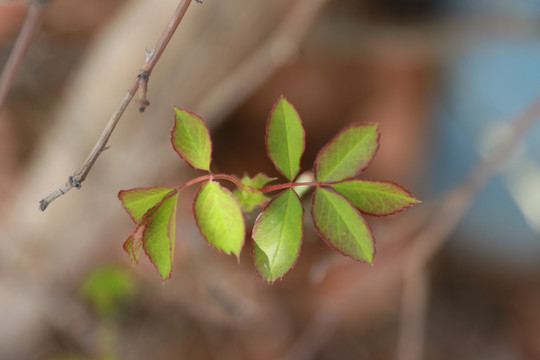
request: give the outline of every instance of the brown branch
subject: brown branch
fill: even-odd
[[[0,112],[1,114],[7,96],[20,67],[23,61],[30,44],[43,16],[48,0],[34,0],[29,6],[27,15],[20,31],[17,37],[16,41],[0,78]]]
[[[404,280],[404,292],[402,309],[413,308],[415,316],[403,316],[399,336],[399,345],[409,341],[423,343],[427,302],[425,298],[418,297],[413,288],[417,288],[419,279],[424,276],[425,268],[429,261],[445,243],[451,233],[458,224],[474,199],[476,194],[508,157],[524,135],[540,116],[540,97],[520,116],[516,119],[505,135],[488,154],[488,155],[477,164],[462,183],[446,196],[439,210],[435,212],[427,226],[415,237],[408,251],[408,256],[405,260],[403,274],[409,274]],[[400,346],[403,353],[398,353],[398,359],[407,359],[411,358],[420,359],[421,352],[414,350],[414,354],[405,353],[412,347]]]
[[[139,103],[139,111],[143,111],[149,103],[146,97],[147,82],[154,68],[164,51],[185,14],[192,0],[180,0],[179,4],[170,20],[157,42],[153,50],[148,53],[145,63],[143,64],[137,77],[127,92],[116,110],[111,117],[100,137],[81,167],[77,172],[69,177],[67,182],[61,187],[40,201],[40,210],[44,211],[50,203],[70,190],[75,187],[80,189],[82,183],[85,179],[99,156],[106,148],[108,141],[118,122],[129,104],[139,88],[141,88]]]

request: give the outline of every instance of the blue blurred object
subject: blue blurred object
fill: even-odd
[[[446,0],[444,2],[445,12],[476,14],[480,13],[484,14],[487,12],[494,12],[510,14],[521,16],[536,16],[540,15],[540,1],[536,0],[455,0]]]
[[[540,94],[540,42],[526,40],[500,40],[476,44],[462,54],[450,65],[445,78],[444,93],[440,103],[435,146],[432,183],[434,191],[439,192],[450,188],[462,180],[481,157],[483,147],[505,130],[505,126],[522,113]],[[535,125],[528,133],[520,147],[480,193],[457,230],[452,245],[460,251],[467,250],[476,258],[487,261],[491,264],[523,269],[540,268],[540,126]],[[540,3],[536,0],[532,9],[540,12]],[[495,3],[523,3],[523,1],[499,1]]]

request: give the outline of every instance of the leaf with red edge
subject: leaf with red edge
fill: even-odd
[[[165,187],[149,187],[145,188],[136,188],[128,190],[122,190],[118,193],[118,197],[122,203],[123,206],[135,223],[138,223],[146,212],[157,204],[174,189]]]
[[[341,131],[320,150],[315,160],[314,167],[315,178],[320,182],[339,181],[357,176],[367,168],[375,155],[379,145],[379,133],[377,124],[369,124],[355,123],[350,125]]]
[[[154,265],[160,274],[163,280],[167,279],[171,273],[174,254],[176,227],[176,211],[177,207],[178,193],[164,199],[155,210],[154,214],[148,218],[143,231],[143,247],[150,260]]]
[[[210,133],[206,125],[200,116],[190,111],[181,108],[173,107],[175,114],[175,124],[171,133],[171,142],[174,149],[177,153],[187,164],[196,169],[210,171],[211,156],[212,148]]]
[[[395,183],[384,181],[374,181],[350,180],[331,185],[332,188],[347,198],[364,214],[376,216],[383,216],[395,214],[419,202],[413,195],[403,188]]]
[[[199,189],[194,202],[193,208],[196,221],[200,231],[207,242],[216,248],[228,254],[234,254],[238,259],[244,243],[245,237],[245,225],[243,215],[238,201],[230,191],[216,182],[210,181],[203,184]]]
[[[127,252],[130,257],[132,264],[138,263],[140,252],[142,248],[143,242],[143,235],[146,223],[147,222],[143,223],[145,224],[137,225],[135,229],[132,233],[124,243],[122,248]]]
[[[253,253],[254,263],[258,272],[266,282],[272,283],[282,278],[290,271],[297,261],[301,246],[303,231],[303,217],[304,211],[300,199],[294,190],[288,189],[283,192],[272,199],[258,217],[255,223],[252,234],[253,240]]]
[[[260,205],[271,199],[256,189],[261,188],[274,179],[269,177],[262,173],[258,173],[255,177],[251,178],[248,176],[244,176],[241,181],[244,187],[236,189],[233,192],[234,195],[238,200],[241,206],[242,210],[248,212],[252,211],[255,207]]]
[[[299,114],[291,103],[285,98],[282,95],[277,101],[270,113],[267,124],[266,144],[268,155],[278,171],[291,181],[296,177],[300,169],[300,160],[305,148],[305,132]]]
[[[315,227],[320,235],[327,244],[337,251],[356,260],[372,263],[375,250],[374,238],[370,229],[367,223],[358,210],[346,199],[333,191],[322,188],[316,188],[313,195],[312,204],[312,216]]]

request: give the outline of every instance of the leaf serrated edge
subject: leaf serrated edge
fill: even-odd
[[[163,282],[167,281],[171,278],[174,265],[174,253],[172,245],[177,239],[170,239],[169,245],[169,249],[171,257],[171,268],[166,278],[162,277],[160,272],[156,264],[152,260],[150,256],[146,250],[144,240],[144,232],[143,235],[143,244],[142,249],[152,265],[156,270],[161,277]],[[167,234],[169,235],[172,213],[167,226]],[[176,217],[177,207],[177,204],[175,204],[174,212]],[[164,198],[160,203],[158,207],[161,206],[166,199]],[[175,197],[178,193],[177,189],[176,190],[174,195]],[[146,232],[146,228],[142,231]],[[147,220],[150,221],[151,217]],[[175,219],[172,221],[176,221],[176,218]],[[158,210],[156,208],[156,213]]]
[[[291,188],[292,191],[299,201],[302,210],[301,225],[301,237],[298,252],[295,260],[288,271],[282,276],[277,278],[272,281],[267,281],[262,275],[257,268],[255,264],[255,257],[254,250],[255,240],[253,239],[253,235],[259,219],[263,213],[269,205],[273,199],[268,202],[261,211],[261,212],[257,217],[254,223],[255,224],[252,230],[251,239],[250,254],[253,260],[252,265],[256,272],[258,277],[265,283],[269,285],[272,285],[278,281],[281,281],[296,265],[300,256],[303,247],[304,231],[304,220],[305,210],[301,200],[295,190]],[[282,194],[284,191],[275,196],[274,198]]]
[[[413,195],[413,194],[402,186],[396,183],[391,181],[373,180],[368,180],[351,178],[340,181],[328,185],[323,183],[320,183],[321,186],[332,189],[332,190],[348,200],[353,206],[355,208],[363,214],[366,215],[376,217],[384,217],[394,215],[399,213],[417,204],[423,203],[419,200]],[[362,210],[358,208],[344,195],[340,193],[336,190],[332,188],[332,184],[333,185],[348,181],[354,181],[356,180],[374,183],[388,183],[393,185],[399,188],[406,193],[416,201],[414,201],[398,210],[389,213],[381,214],[373,214]]]
[[[138,229],[142,226],[146,227],[148,221],[152,218],[154,214],[150,214],[151,212],[155,213],[157,210],[163,203],[166,199],[178,193],[180,191],[175,188],[165,196],[163,198],[160,202],[155,205],[147,210],[143,215],[140,221],[136,223],[135,228],[130,234],[123,244],[123,248],[128,254],[131,259],[131,255],[126,248],[127,242],[132,236],[134,236]],[[138,258],[135,263],[136,265],[138,262]],[[144,234],[143,236],[143,244],[144,242]],[[133,247],[133,240],[131,244]],[[145,250],[145,254],[148,255]],[[144,228],[143,232],[146,230]],[[142,248],[144,249],[144,245]]]
[[[207,125],[201,116],[190,110],[172,105],[173,109],[184,111],[200,119],[205,128],[207,132],[210,143],[210,151],[209,168],[212,163],[212,153],[213,145],[211,136],[210,131]],[[210,168],[207,169],[196,167],[181,154],[177,150],[174,145],[173,138],[174,140],[174,133],[177,126],[176,115],[175,111],[174,125],[171,131],[170,139],[173,150],[179,155],[182,160],[191,167],[196,170],[200,170],[210,172]]]
[[[155,188],[168,188],[166,187],[154,186],[150,186],[148,187],[139,187],[126,190],[120,190],[117,195],[117,196],[121,203],[121,205],[128,214],[134,223],[137,224],[138,222],[133,217],[131,213],[124,204],[122,197],[121,197],[123,193],[125,193],[137,190],[147,190]],[[149,211],[147,210],[141,219],[143,219],[146,214]],[[172,191],[176,190],[174,188],[170,188],[171,192]],[[166,196],[169,194],[165,195]]]
[[[198,196],[199,198],[201,188],[206,184],[212,182],[216,182],[220,187],[222,189],[229,193],[237,204],[239,208],[242,215],[241,217],[244,230],[244,237],[241,245],[239,254],[237,255],[232,252],[228,253],[223,250],[219,249],[211,243],[208,240],[202,231],[196,216],[194,215],[196,225],[201,235],[207,244],[211,246],[211,247],[219,252],[224,254],[229,255],[233,254],[237,259],[239,263],[240,259],[240,255],[245,245],[246,239],[246,226],[245,221],[242,210],[241,211],[241,206],[238,200],[230,190],[222,186],[219,182],[215,181],[206,181],[201,184],[196,191],[196,195],[193,201],[192,208],[193,214],[195,215],[195,206]]]
[[[356,259],[350,255],[343,252],[332,245],[329,240],[324,237],[318,227],[314,219],[313,211],[313,207],[315,196],[315,192],[319,186],[314,191],[312,196],[311,205],[311,211],[312,221],[317,232],[319,236],[331,249],[344,256],[350,258],[355,261],[372,265],[375,258],[376,252],[376,245],[374,236],[371,228],[364,217],[363,217],[361,212],[346,198],[332,189],[323,189],[326,190],[331,191],[335,193],[347,201],[353,209],[357,212],[367,228],[371,236],[371,240],[373,247],[373,254],[371,263],[367,261],[359,259]]]
[[[301,172],[301,159],[304,154],[306,146],[306,134],[301,117],[298,111],[292,102],[289,101],[284,95],[280,95],[280,96],[277,100],[272,107],[271,111],[269,113],[266,124],[265,137],[265,145],[267,157],[269,158],[277,171],[285,178],[292,182],[297,175]],[[275,109],[281,100],[285,100],[289,104],[290,104],[298,116],[299,121],[301,126],[303,130],[302,139],[303,146],[300,157],[299,156],[298,167],[299,168],[298,172],[293,179],[289,179],[277,166],[276,163],[270,155],[268,144],[269,125],[271,117],[275,110]]]
[[[353,179],[357,177],[361,174],[370,166],[376,155],[380,147],[380,141],[381,133],[379,129],[379,124],[372,122],[356,122],[348,125],[342,129],[335,135],[321,148],[317,154],[313,164],[313,172],[315,179],[318,179],[317,172],[317,164],[322,153],[344,132],[354,127],[376,126],[376,130],[377,134],[376,143],[377,145],[370,160],[366,162],[364,166],[353,175],[347,178],[348,179],[339,180],[339,182],[348,180],[349,179]]]

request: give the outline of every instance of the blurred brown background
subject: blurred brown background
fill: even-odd
[[[62,184],[83,162],[144,60],[145,47],[151,49],[177,4],[174,0],[147,1],[133,0],[51,0],[0,118],[0,359],[415,359],[540,359],[540,243],[535,220],[540,221],[539,208],[524,205],[520,190],[533,200],[540,193],[536,167],[539,163],[538,126],[531,130],[508,173],[498,173],[442,250],[429,260],[424,286],[410,318],[404,299],[404,268],[413,235],[425,227],[446,191],[455,187],[482,156],[481,140],[494,123],[512,121],[540,92],[540,79],[525,60],[537,61],[540,4],[524,1],[469,2],[456,0],[213,1],[193,3],[148,83],[150,106],[142,115],[130,106],[80,191],[74,190],[56,201],[42,214],[37,202]],[[382,137],[377,157],[363,178],[397,181],[424,202],[400,215],[369,220],[378,243],[374,266],[360,264],[336,254],[319,239],[309,218],[305,222],[304,245],[297,265],[285,279],[272,286],[262,284],[251,264],[248,240],[239,262],[208,247],[196,230],[191,211],[193,189],[180,195],[176,253],[172,279],[163,284],[146,258],[133,268],[121,247],[132,225],[116,196],[118,190],[151,185],[173,186],[197,175],[170,150],[171,104],[191,109],[204,117],[212,130],[214,171],[218,172],[277,175],[264,150],[265,124],[269,109],[281,93],[293,102],[301,115],[308,141],[301,168],[309,170],[318,150],[341,128],[354,121],[380,122]],[[5,64],[26,13],[27,2],[4,1],[0,3],[0,68]],[[501,47],[500,53],[469,53],[487,45]],[[421,326],[406,335],[408,320]],[[256,213],[246,214],[248,225],[253,223]],[[483,59],[504,59],[492,65]],[[495,198],[507,203],[490,203]]]

